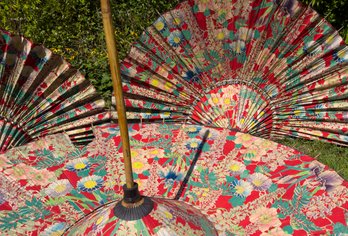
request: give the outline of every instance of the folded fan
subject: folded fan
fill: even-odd
[[[347,126],[348,112],[348,49],[335,29],[312,9],[294,0],[251,0],[201,1],[189,0],[181,3],[174,9],[164,14],[143,32],[139,40],[132,47],[128,56],[121,64],[129,116],[133,119],[156,120],[168,119],[180,121],[186,119],[194,123],[237,130],[266,138],[280,138],[286,136],[301,137],[311,139],[319,139],[344,145],[348,144],[348,130]]]
[[[83,144],[91,140],[94,137],[90,128],[92,124],[105,123],[109,118],[109,114],[104,110],[105,103],[102,98],[98,95],[95,89],[84,77],[80,72],[70,66],[61,56],[53,54],[50,50],[41,45],[36,45],[21,36],[14,36],[7,32],[0,29],[1,36],[0,37],[0,151],[26,143],[38,137],[53,133],[66,131],[74,142],[76,144]]]

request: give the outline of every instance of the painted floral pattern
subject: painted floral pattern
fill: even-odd
[[[108,122],[110,118],[110,114],[104,110],[105,102],[101,98],[97,96],[95,88],[87,81],[81,73],[70,67],[69,63],[59,56],[54,54],[48,49],[41,45],[36,45],[29,40],[20,36],[13,35],[1,29],[0,30],[0,112],[0,128],[1,132],[0,139],[0,152],[3,152],[11,148],[19,146],[46,135],[66,131],[75,144],[84,145],[93,139],[93,134],[90,126],[95,123],[103,123]],[[96,97],[93,99],[85,99],[88,97]]]
[[[122,236],[133,235],[151,235],[164,236],[168,235],[172,236],[191,235],[203,236],[207,235],[216,236],[217,232],[212,223],[197,209],[185,203],[174,200],[168,200],[157,198],[151,198],[154,204],[154,208],[148,215],[141,219],[132,221],[127,221],[117,218],[114,213],[114,209],[117,202],[113,202],[102,207],[93,212],[73,226],[69,229],[66,235],[76,236],[93,235],[118,235]]]
[[[348,48],[336,30],[312,9],[295,0],[276,1],[272,0],[232,0],[228,1],[206,0],[187,0],[182,2],[175,8],[159,17],[141,36],[138,42],[134,43],[128,56],[121,65],[121,71],[124,78],[123,88],[126,95],[126,106],[132,108],[128,115],[130,119],[149,120],[164,120],[177,121],[188,120],[193,123],[236,130],[265,138],[300,137],[310,139],[318,139],[343,145],[348,145],[346,108],[347,109]]]
[[[193,125],[155,124],[133,124],[129,126],[133,158],[134,178],[139,185],[140,191],[146,196],[171,199],[178,199],[192,205],[203,213],[214,225],[220,235],[308,235],[329,233],[334,234],[347,233],[348,183],[335,172],[312,158],[292,149],[268,140],[235,131]],[[105,204],[122,199],[122,186],[125,182],[125,177],[120,144],[120,133],[117,125],[108,125],[94,129],[96,139],[86,147],[70,150],[63,157],[64,161],[46,168],[37,167],[38,162],[14,163],[7,159],[6,153],[1,155],[0,228],[2,232],[10,234],[14,232],[31,232],[35,235],[44,232],[60,232],[76,222],[80,218]],[[114,224],[106,219],[98,217],[91,220],[96,233],[107,224]],[[50,176],[50,180],[34,179],[31,173],[38,172]],[[51,152],[47,152],[47,157],[55,154],[54,150],[64,150],[64,146],[52,148]],[[126,232],[136,233],[134,227],[120,226]],[[9,171],[16,168],[26,171],[17,171],[15,175]],[[161,232],[165,229],[156,228]],[[39,150],[47,147],[40,146]]]

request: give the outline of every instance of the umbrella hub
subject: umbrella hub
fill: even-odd
[[[122,202],[124,202],[126,204],[133,204],[137,203],[142,200],[142,196],[141,196],[138,188],[138,184],[136,183],[134,183],[133,187],[129,188],[125,185],[123,185],[124,197]]]
[[[114,212],[115,216],[121,219],[129,221],[141,219],[147,215],[152,211],[154,207],[154,203],[153,202],[150,198],[142,196],[140,194],[137,183],[134,183],[133,187],[129,188],[125,185],[123,187],[124,192],[124,196],[122,200],[117,203],[114,209]]]

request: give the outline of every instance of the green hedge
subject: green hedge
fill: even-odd
[[[102,21],[100,10],[100,2],[95,0],[3,0],[0,3],[0,17],[1,22],[0,27],[10,31],[16,34],[22,34],[37,43],[42,43],[56,53],[63,55],[74,67],[79,68],[94,85],[102,96],[110,103],[112,83],[111,82],[106,51]],[[121,59],[125,57],[129,49],[132,42],[136,40],[143,30],[154,20],[160,15],[158,14],[173,7],[180,1],[136,0],[125,1],[123,0],[112,0],[111,2],[117,41]]]
[[[42,43],[54,52],[63,55],[75,67],[81,70],[108,102],[110,101],[112,87],[108,67],[99,1],[94,0],[0,0],[0,17],[1,22],[0,27],[8,30],[17,34],[20,33],[38,43]],[[174,7],[180,0],[111,0],[113,17],[120,56],[121,59],[125,57],[130,47],[131,43],[135,41],[147,26],[148,26],[162,13]],[[333,23],[336,28],[340,28],[346,26],[340,31],[343,37],[347,40],[347,18],[344,13],[344,9],[348,7],[346,1],[331,1],[327,3],[323,0],[306,0],[307,3],[311,2],[320,13]]]

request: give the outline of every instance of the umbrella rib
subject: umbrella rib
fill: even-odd
[[[174,200],[179,200],[179,199],[181,196],[186,187],[190,177],[193,171],[198,159],[202,152],[204,144],[205,144],[209,135],[210,131],[208,129],[204,134],[202,141],[199,146],[195,155],[193,159],[189,169],[182,183],[181,184],[179,189],[175,197],[174,196]]]

